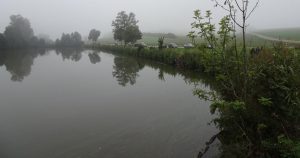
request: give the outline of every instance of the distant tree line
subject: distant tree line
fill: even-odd
[[[35,36],[29,20],[21,15],[11,15],[10,18],[10,23],[5,29],[4,33],[0,33],[0,49],[23,48],[54,47],[81,47],[85,44],[82,40],[82,36],[77,32],[67,33],[63,33],[60,39],[56,39],[54,43],[47,35],[43,35]],[[133,44],[138,40],[142,38],[142,34],[137,24],[138,22],[135,17],[135,14],[133,13],[126,14],[126,12],[122,11],[118,13],[118,14],[115,20],[112,22],[114,37],[115,40],[123,42],[126,45],[130,43]],[[101,32],[95,29],[91,29],[89,35],[88,40],[96,42],[100,36]],[[174,34],[169,33],[164,35],[165,37],[169,37],[171,38],[176,37]]]
[[[58,47],[82,47],[84,43],[82,42],[82,38],[80,34],[78,32],[74,32],[70,34],[67,34],[63,33],[61,37],[61,39],[57,39],[55,42],[55,45]]]
[[[14,15],[10,16],[10,22],[3,33],[0,33],[0,49],[26,48],[32,48],[57,47],[79,47],[83,46],[82,36],[77,32],[74,32],[70,34],[67,34],[63,33],[60,39],[57,39],[55,43],[51,40],[49,36],[43,34],[38,36],[35,36],[29,20],[26,18],[20,15]],[[100,35],[100,31],[93,29],[93,31],[89,38],[91,40],[96,41]]]

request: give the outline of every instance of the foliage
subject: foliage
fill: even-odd
[[[189,35],[198,35],[204,38],[212,46],[213,72],[219,84],[219,88],[222,98],[215,98],[212,93],[196,90],[195,94],[202,98],[211,100],[214,103],[211,105],[212,113],[218,112],[219,116],[214,121],[221,131],[218,137],[222,144],[222,157],[278,157],[278,155],[285,157],[297,157],[296,151],[299,140],[299,134],[300,98],[299,92],[300,84],[300,76],[299,57],[295,51],[285,47],[283,44],[275,45],[274,49],[261,49],[258,54],[246,59],[247,67],[247,71],[240,71],[239,67],[244,60],[238,52],[238,48],[234,42],[229,42],[235,37],[231,37],[233,30],[228,17],[224,17],[219,24],[221,25],[219,30],[216,34],[214,25],[210,23],[211,17],[211,13],[207,12],[205,17],[202,17],[200,11],[195,11],[195,16],[196,22],[192,23],[192,28],[198,29],[198,32],[194,31]],[[277,139],[281,134],[285,139],[283,145]],[[296,150],[288,150],[287,146],[291,148]],[[203,21],[206,17],[207,21]]]
[[[2,49],[6,47],[6,41],[4,35],[0,33],[0,49]]]
[[[134,43],[138,40],[142,38],[142,34],[137,24],[138,22],[135,18],[135,14],[130,12],[128,16],[125,11],[121,11],[123,12],[119,12],[116,18],[112,23],[114,36],[114,39],[119,41],[123,41],[125,44],[126,45],[129,43]]]
[[[218,117],[212,121],[221,129],[218,138],[222,144],[221,148],[223,157],[277,157],[287,155],[286,157],[297,157],[299,140],[299,126],[300,104],[299,100],[300,76],[300,58],[293,49],[286,48],[282,45],[277,46],[273,49],[265,49],[256,56],[249,58],[249,70],[247,76],[249,80],[247,84],[248,91],[246,100],[245,101],[240,88],[241,83],[237,79],[243,75],[237,67],[243,60],[240,53],[238,59],[229,47],[225,52],[227,61],[225,66],[222,62],[224,58],[220,55],[213,56],[209,49],[200,47],[196,49],[150,49],[146,48],[138,52],[137,48],[131,47],[110,46],[104,45],[97,45],[95,48],[113,52],[119,54],[123,54],[150,59],[183,68],[195,70],[201,70],[216,77],[218,95],[214,92],[209,92],[199,89],[195,90],[194,94],[207,100],[213,101],[210,112],[218,114]],[[283,135],[287,141],[283,144],[279,142],[278,136]],[[216,61],[215,69],[212,69],[212,62],[214,58]],[[163,72],[159,75],[163,80]]]
[[[10,18],[11,22],[10,22],[9,26],[7,26],[4,32],[4,36],[0,34],[0,47],[3,48],[17,48],[36,47],[44,47],[46,46],[45,41],[34,36],[34,33],[30,23],[28,19],[25,18],[20,15],[12,15]]]
[[[46,45],[49,46],[53,45],[54,43],[54,42],[50,37],[49,35],[45,34],[40,34],[36,37],[41,40],[41,39],[44,40]]]
[[[31,38],[34,36],[33,30],[31,27],[29,20],[25,18],[20,15],[14,15],[10,16],[10,21],[11,19],[10,25],[6,27],[4,34],[7,42],[8,47],[14,48],[25,47],[29,45],[30,43]]]
[[[82,39],[80,34],[78,32],[74,32],[70,34],[67,34],[63,33],[60,40],[58,39],[56,40],[55,45],[58,47],[82,47],[83,45]]]
[[[9,25],[5,29],[4,34],[0,34],[0,49],[15,48],[32,48],[45,47],[47,46],[45,40],[41,38],[34,36],[34,33],[30,23],[28,19],[23,17],[20,15],[13,15],[9,17],[11,21]]]
[[[166,37],[160,37],[158,40],[158,46],[159,50],[162,50],[164,45],[164,38]]]
[[[89,34],[88,39],[93,41],[96,42],[99,37],[101,33],[101,32],[95,29],[92,29]]]
[[[29,47],[33,48],[42,47],[46,47],[46,43],[44,39],[39,39],[35,36],[30,39],[30,43]]]

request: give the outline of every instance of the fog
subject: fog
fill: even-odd
[[[179,34],[186,34],[190,29],[190,23],[192,22],[193,10],[197,9],[204,10],[212,9],[215,17],[219,18],[225,15],[223,11],[219,8],[214,8],[213,3],[209,0],[128,0],[0,0],[0,32],[3,32],[5,28],[9,23],[9,16],[13,14],[20,14],[29,19],[36,34],[44,33],[50,35],[52,39],[59,37],[64,32],[79,31],[83,36],[87,35],[89,30],[93,28],[99,29],[102,33],[102,37],[111,33],[111,23],[118,12],[123,10],[129,12],[134,12],[139,21],[139,25],[142,32],[171,32]],[[300,13],[298,8],[300,5],[300,0],[262,0],[258,8],[249,21],[250,24],[249,28],[256,29],[300,27],[300,21],[296,18]]]

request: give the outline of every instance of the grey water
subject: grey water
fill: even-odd
[[[24,50],[0,51],[0,158],[7,158],[136,158],[194,158],[212,136],[217,133],[217,129],[210,122],[214,116],[210,114],[210,102],[202,100],[192,94],[195,88],[201,87],[208,89],[212,88],[209,79],[203,77],[196,72],[192,72],[176,69],[170,66],[147,60],[115,55],[103,52],[90,50],[77,50],[67,49],[65,50]],[[217,154],[213,151],[208,154],[208,158]]]

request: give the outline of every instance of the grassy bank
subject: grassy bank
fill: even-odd
[[[155,48],[151,49],[151,48],[140,49],[133,47],[116,46],[104,45],[97,45],[95,46],[86,46],[89,48],[98,49],[118,54],[130,55],[131,56],[140,57],[153,60],[167,64],[177,66],[177,67],[191,69],[196,70],[200,70],[206,72],[212,72],[212,71],[211,67],[214,65],[211,60],[213,58],[209,57],[211,53],[207,52],[209,50],[195,48],[191,49],[185,49],[181,48],[175,49],[167,49],[159,50]]]

